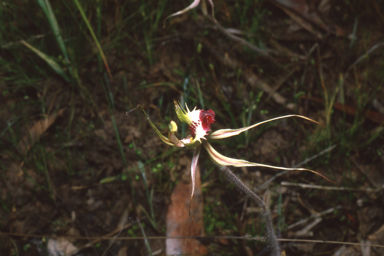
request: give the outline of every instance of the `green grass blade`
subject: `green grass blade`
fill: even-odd
[[[97,36],[98,40],[101,40],[101,34],[102,16],[102,0],[96,0],[96,10],[97,28]],[[101,73],[102,69],[102,60],[100,56],[98,58],[98,67]]]
[[[61,33],[57,20],[54,13],[48,0],[38,0],[39,5],[40,5],[44,12],[49,22],[57,42],[58,42],[60,48],[65,59],[66,63],[68,66],[68,68],[70,68],[70,64],[68,54]]]
[[[112,79],[112,75],[111,75],[109,67],[102,49],[100,44],[89,22],[87,18],[83,9],[78,0],[74,0],[75,3],[78,9],[81,14],[83,19],[87,26],[92,36],[97,47],[102,58],[107,71],[110,78]]]
[[[152,218],[143,206],[140,204],[139,206],[142,211],[145,215],[149,221],[151,225],[152,225],[155,230],[157,230],[155,221],[152,219]]]
[[[136,217],[136,219],[141,231],[144,238],[145,245],[148,251],[149,255],[153,255],[152,251],[147,238],[144,230],[138,217]]]
[[[152,201],[150,196],[147,183],[144,166],[143,162],[139,160],[138,163],[139,169],[141,173],[144,183],[146,194],[148,202],[150,208],[151,216],[152,221],[151,222],[155,229],[157,228],[153,207]]]
[[[67,75],[66,73],[56,61],[52,58],[39,50],[26,42],[23,40],[19,41],[28,48],[34,52],[41,58],[58,74],[68,82],[71,82],[71,80]]]
[[[113,115],[111,115],[113,127],[115,132],[116,137],[118,144],[119,150],[123,160],[125,168],[126,166],[127,168],[127,161],[125,157],[122,143],[117,127],[115,119]]]

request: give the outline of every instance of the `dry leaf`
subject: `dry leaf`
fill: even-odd
[[[167,236],[177,237],[192,236],[204,236],[203,217],[203,208],[201,188],[200,172],[199,165],[197,165],[196,172],[195,194],[191,204],[191,220],[188,211],[189,210],[190,194],[192,189],[192,185],[181,182],[176,186],[171,196],[171,200],[172,202],[168,209],[166,220],[167,222]],[[207,249],[197,239],[166,239],[166,255],[203,255],[207,253]],[[187,166],[191,165],[190,161]]]
[[[52,125],[58,116],[62,115],[62,113],[66,110],[61,108],[58,112],[48,116],[48,117],[42,120],[38,121],[32,126],[24,137],[19,141],[18,148],[21,154],[26,154],[28,150],[32,147],[34,143],[38,141],[43,133]]]
[[[50,239],[48,242],[48,247],[47,245],[48,252],[50,256],[61,256],[68,255],[74,251],[77,251],[77,248],[70,242],[64,238],[60,238],[56,239]]]

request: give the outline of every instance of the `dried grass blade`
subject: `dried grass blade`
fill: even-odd
[[[42,135],[54,122],[58,116],[62,115],[65,109],[60,109],[57,113],[50,115],[46,118],[42,120],[38,121],[30,128],[25,136],[19,141],[18,146],[19,150],[22,154],[26,154],[28,150],[32,147],[35,142],[39,140]]]

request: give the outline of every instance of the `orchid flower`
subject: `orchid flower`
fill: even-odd
[[[187,124],[190,131],[190,135],[183,139],[178,139],[175,134],[177,131],[177,124],[172,120],[169,125],[169,130],[168,137],[164,136],[149,119],[148,115],[140,105],[138,106],[142,109],[150,124],[162,141],[166,144],[172,146],[190,148],[194,150],[191,166],[192,190],[190,199],[192,200],[194,194],[195,184],[195,176],[196,168],[202,146],[204,147],[210,156],[213,162],[221,166],[246,167],[251,166],[257,166],[285,170],[289,170],[308,171],[316,174],[331,182],[328,178],[312,170],[301,168],[288,168],[255,163],[240,159],[231,158],[224,156],[216,151],[208,141],[209,140],[218,140],[234,136],[268,122],[290,117],[297,117],[311,121],[318,124],[319,123],[309,118],[299,115],[287,115],[278,117],[263,121],[247,127],[236,129],[224,129],[218,130],[210,134],[207,133],[211,130],[211,126],[215,121],[215,113],[212,109],[206,110],[208,111],[194,108],[191,112],[185,103],[185,110],[178,102],[174,101],[176,114],[180,121]]]
[[[193,3],[184,9],[177,12],[173,14],[172,14],[165,19],[166,21],[169,18],[183,14],[187,12],[192,9],[196,8],[199,5],[200,1],[201,0],[194,0]],[[209,2],[212,8],[212,15],[214,19],[214,5],[212,0],[209,0]],[[204,6],[206,6],[204,2],[203,5]],[[202,0],[204,1],[206,0]]]

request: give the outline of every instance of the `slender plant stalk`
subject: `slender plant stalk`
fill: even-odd
[[[93,30],[91,25],[88,20],[84,11],[78,0],[74,0],[75,3],[83,19],[87,26],[96,45],[103,60],[105,67],[110,78],[111,80],[112,78],[112,76],[107,62],[100,44]]]
[[[267,237],[269,241],[269,245],[271,249],[271,255],[275,256],[279,256],[282,254],[281,253],[277,238],[274,232],[273,226],[272,224],[271,215],[267,206],[263,200],[246,186],[229,168],[225,166],[221,166],[220,169],[222,171],[227,175],[230,181],[234,184],[248,196],[254,200],[258,206],[262,208],[262,217],[264,217],[266,225],[266,237]]]

